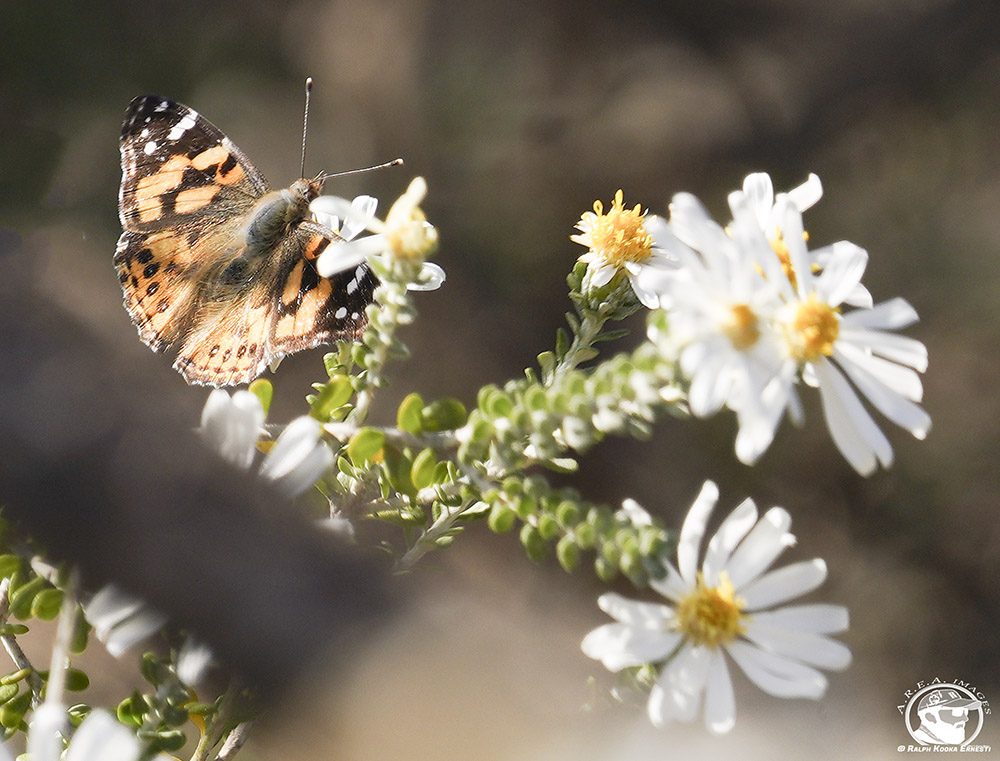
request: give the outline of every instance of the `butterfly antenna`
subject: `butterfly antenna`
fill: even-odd
[[[312,77],[307,77],[305,81],[305,101],[303,121],[302,139],[301,162],[299,177],[305,177],[304,171],[306,155],[306,143],[310,98],[313,82]]]
[[[316,177],[316,181],[325,181],[330,178],[372,171],[391,167],[403,165],[404,162],[402,158],[397,158],[388,162],[357,169],[348,170],[332,173],[322,173]]]

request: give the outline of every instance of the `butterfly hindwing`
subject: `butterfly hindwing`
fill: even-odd
[[[345,338],[354,340],[363,330],[367,321],[365,310],[372,299],[377,280],[366,263],[331,278],[320,277],[315,268],[315,256],[340,237],[327,228],[306,220],[293,228],[271,258],[261,266],[261,271],[241,285],[238,298],[216,299],[203,306],[195,318],[195,324],[181,348],[175,367],[190,383],[220,386],[249,382],[268,365],[289,354]]]
[[[277,357],[343,339],[353,339],[359,336],[367,324],[365,309],[372,301],[377,279],[366,263],[328,278],[319,277],[315,267],[316,258],[337,236],[324,226],[310,222],[302,222],[286,242],[286,249],[281,258],[282,268],[274,282],[277,286],[272,296],[277,317],[271,339],[271,351]]]

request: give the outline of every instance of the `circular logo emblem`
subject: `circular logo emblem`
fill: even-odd
[[[912,738],[922,745],[964,746],[969,744],[980,734],[983,724],[982,702],[969,690],[958,685],[940,682],[925,687],[914,694],[906,705],[904,713],[907,729]]]

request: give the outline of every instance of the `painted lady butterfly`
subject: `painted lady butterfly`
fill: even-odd
[[[249,382],[282,356],[345,338],[356,338],[366,326],[365,308],[372,302],[377,279],[366,265],[326,278],[318,276],[314,260],[332,242],[340,239],[336,232],[311,220],[308,205],[322,190],[324,177],[297,180],[286,189],[271,191],[265,178],[228,137],[194,110],[165,98],[149,95],[135,98],[127,109],[120,140],[122,175],[118,210],[123,230],[113,259],[123,291],[123,302],[142,339],[155,352],[174,346],[180,350],[174,365],[188,383],[224,386]]]

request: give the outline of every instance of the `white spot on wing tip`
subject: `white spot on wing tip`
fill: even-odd
[[[347,294],[349,295],[353,294],[355,290],[357,290],[358,286],[358,282],[356,278],[352,278],[349,282],[346,287]]]
[[[345,318],[347,314],[347,311],[345,307],[340,307],[335,313],[334,318],[340,320]]]
[[[156,141],[148,141],[144,147],[144,152],[146,155],[150,155],[156,150],[157,146]]]

